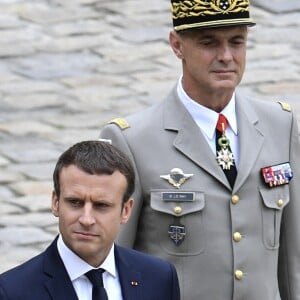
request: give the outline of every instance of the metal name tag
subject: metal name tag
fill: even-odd
[[[165,201],[195,201],[195,193],[193,192],[162,192],[162,200]]]

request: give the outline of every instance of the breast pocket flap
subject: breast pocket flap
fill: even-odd
[[[182,191],[178,192],[173,190],[170,191],[166,190],[156,190],[151,192],[151,196],[150,205],[153,210],[157,211],[171,215],[178,216],[178,217],[197,212],[202,211],[205,206],[205,198],[203,192],[195,191]]]
[[[260,191],[265,207],[277,210],[282,210],[289,202],[289,194],[287,188],[289,186],[281,186],[283,187],[279,187],[268,189],[269,190],[263,189],[261,189]]]

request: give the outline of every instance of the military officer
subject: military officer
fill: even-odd
[[[256,100],[240,94],[235,90],[244,75],[248,27],[255,25],[250,16],[248,0],[188,0],[171,0],[173,23],[174,27],[169,36],[170,44],[175,54],[182,61],[182,75],[169,95],[161,102],[141,112],[123,119],[114,119],[101,130],[100,138],[108,140],[128,154],[134,164],[137,178],[133,216],[119,236],[119,243],[167,259],[175,264],[180,278],[182,300],[275,300],[300,299],[300,158],[299,134],[295,115],[290,106],[284,102]]]

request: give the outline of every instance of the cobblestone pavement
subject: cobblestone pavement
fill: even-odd
[[[0,200],[0,272],[20,263],[44,249],[57,233],[57,221],[49,210],[52,190],[52,171],[59,154],[72,144],[78,141],[97,138],[101,126],[113,117],[120,116],[139,110],[164,97],[176,82],[181,67],[169,47],[167,39],[171,24],[168,0],[23,0],[0,0]],[[299,0],[275,0],[271,1],[253,0],[252,14],[258,25],[250,30],[247,71],[240,89],[247,94],[261,97],[269,101],[283,100],[292,104],[300,121],[300,34],[300,9]]]

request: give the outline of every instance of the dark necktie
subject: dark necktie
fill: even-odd
[[[108,300],[108,297],[105,288],[104,289],[102,274],[105,270],[101,269],[93,269],[88,272],[85,274],[88,278],[92,284],[93,287],[92,292],[92,300]]]
[[[237,170],[235,164],[233,154],[231,150],[230,145],[229,139],[225,136],[225,131],[228,125],[228,121],[224,115],[220,114],[219,113],[219,117],[216,128],[216,141],[217,161],[218,163],[223,170],[229,182],[231,187],[233,187],[237,174]]]

